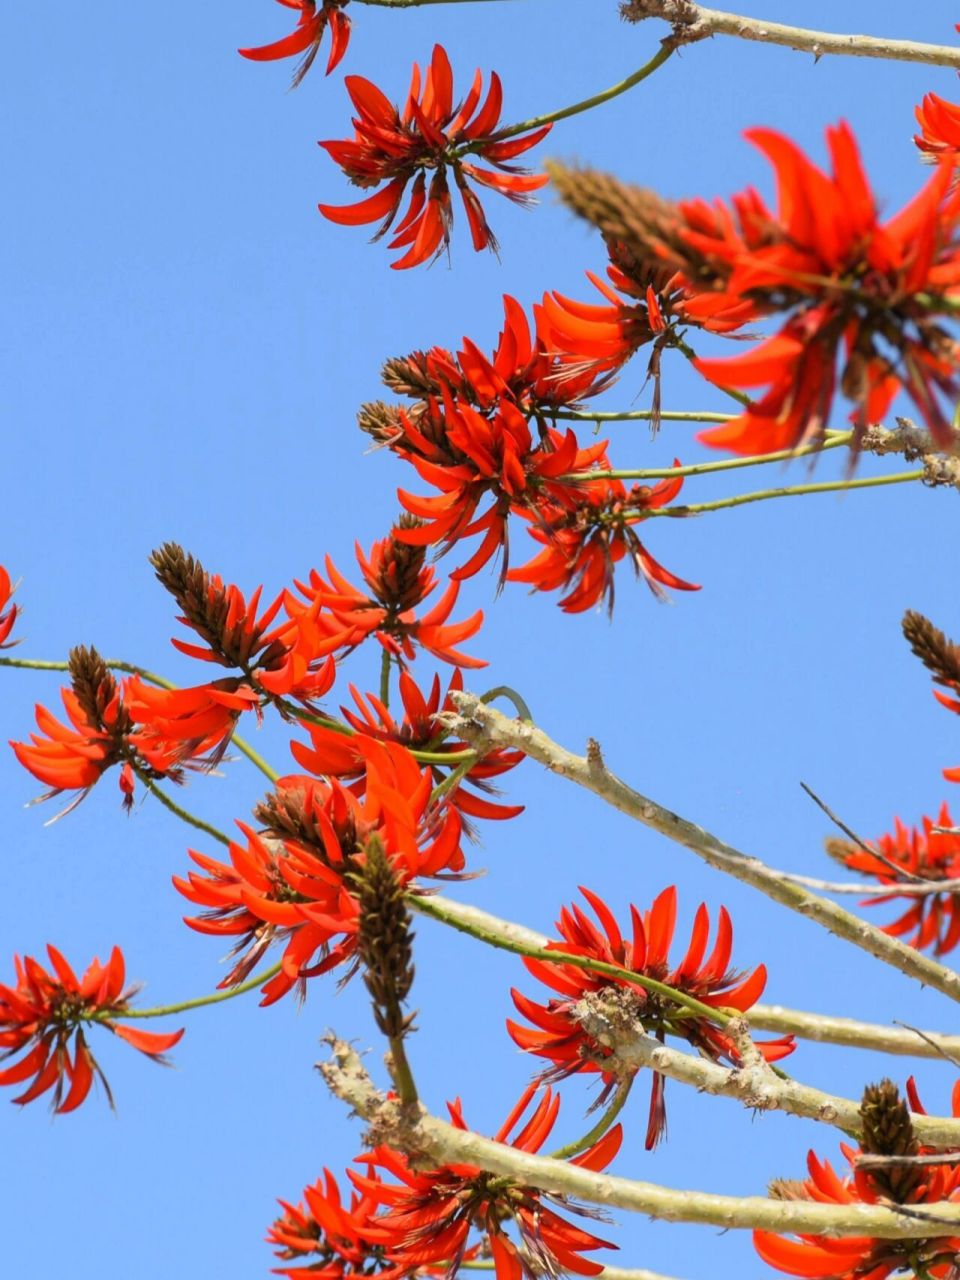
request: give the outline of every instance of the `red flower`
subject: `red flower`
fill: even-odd
[[[276,1256],[290,1265],[274,1268],[274,1273],[294,1280],[309,1276],[327,1280],[368,1280],[372,1275],[381,1280],[391,1280],[404,1274],[404,1269],[385,1261],[382,1247],[365,1234],[371,1226],[376,1233],[375,1215],[380,1204],[369,1194],[351,1193],[349,1206],[344,1204],[335,1177],[325,1168],[323,1177],[304,1189],[304,1202],[295,1206],[280,1200],[284,1215],[273,1223],[267,1235],[267,1242],[276,1247]]]
[[[838,358],[842,366],[840,389],[856,405],[851,419],[861,428],[883,417],[900,387],[908,393],[937,442],[946,446],[954,434],[938,395],[957,400],[958,346],[935,321],[960,286],[960,191],[951,191],[952,165],[941,165],[917,198],[882,224],[850,129],[844,123],[826,132],[833,173],[818,170],[788,138],[769,130],[751,130],[747,135],[770,160],[778,177],[779,209],[775,218],[755,196],[738,210],[741,228],[723,207],[726,235],[686,233],[688,244],[730,267],[721,293],[710,300],[713,307],[748,299],[757,315],[787,312],[781,332],[741,357],[696,361],[700,372],[723,387],[768,387],[762,397],[733,421],[700,434],[703,442],[747,454],[790,448],[822,435],[832,406]]]
[[[425,564],[425,546],[410,546],[407,538],[419,532],[418,522],[402,518],[391,534],[373,544],[368,558],[357,543],[356,554],[368,591],[361,591],[341,575],[329,557],[324,561],[329,582],[313,569],[308,584],[296,582],[306,604],[287,592],[286,608],[294,626],[311,625],[322,617],[321,609],[329,610],[329,627],[338,646],[354,647],[373,634],[385,648],[401,662],[414,660],[417,645],[442,661],[460,667],[479,668],[487,665],[485,661],[467,656],[454,647],[478,633],[484,618],[480,610],[461,623],[447,623],[459,594],[459,583],[453,580],[434,607],[418,619],[414,611],[437,588],[437,572]]]
[[[60,1114],[74,1110],[87,1098],[95,1076],[100,1080],[112,1106],[112,1098],[108,1084],[87,1043],[84,1027],[90,1025],[102,1026],[157,1062],[164,1063],[163,1054],[180,1040],[184,1030],[166,1034],[151,1033],[116,1024],[116,1019],[130,1015],[129,1001],[135,989],[124,989],[125,965],[121,949],[114,947],[106,967],[94,959],[80,979],[55,947],[46,946],[53,973],[31,957],[14,957],[16,985],[0,987],[0,1062],[24,1053],[19,1061],[0,1070],[0,1085],[20,1084],[33,1077],[28,1089],[12,1101],[24,1105],[53,1088],[53,1110]]]
[[[484,535],[475,553],[450,575],[455,582],[477,573],[502,547],[505,552],[504,567],[506,571],[507,523],[511,511],[539,510],[546,502],[572,511],[580,493],[578,483],[563,479],[570,473],[587,472],[605,452],[605,441],[581,450],[572,429],[565,433],[546,427],[535,440],[524,412],[508,400],[500,400],[492,416],[486,416],[464,402],[456,400],[444,386],[442,418],[433,418],[429,427],[404,419],[404,445],[394,449],[412,463],[420,477],[441,491],[438,497],[420,497],[398,489],[399,499],[408,512],[428,523],[399,533],[404,542],[419,545],[443,543],[446,550],[461,539],[480,533]],[[493,501],[479,517],[476,510],[488,494]]]
[[[63,724],[39,703],[35,709],[40,734],[32,734],[30,744],[10,742],[20,764],[52,789],[40,798],[45,800],[70,789],[80,792],[65,812],[81,801],[106,771],[118,763],[121,767],[119,783],[127,809],[132,806],[136,773],[182,783],[184,767],[206,769],[213,767],[223,755],[241,713],[259,706],[258,694],[233,677],[193,688],[170,690],[152,688],[135,676],[118,685],[95,650],[78,647],[70,653],[72,687],[60,690],[70,724]]]
[[[446,1165],[426,1172],[415,1171],[402,1153],[384,1145],[357,1159],[371,1171],[366,1175],[348,1174],[360,1192],[388,1208],[376,1221],[377,1235],[387,1258],[407,1274],[422,1267],[445,1262],[448,1276],[454,1275],[464,1257],[471,1228],[475,1227],[487,1236],[498,1280],[517,1280],[566,1271],[579,1275],[599,1275],[603,1266],[581,1255],[613,1245],[564,1220],[549,1205],[551,1201],[573,1209],[568,1200],[488,1174],[471,1164]],[[538,1153],[549,1136],[558,1115],[560,1099],[546,1089],[534,1111],[512,1138],[537,1089],[533,1084],[527,1088],[493,1139],[525,1152]],[[618,1125],[570,1163],[599,1172],[607,1167],[619,1150],[623,1133]],[[467,1131],[459,1099],[448,1106],[454,1127]],[[372,1174],[379,1167],[394,1177],[400,1185],[383,1183]],[[506,1234],[505,1227],[512,1224],[520,1238],[519,1245]]]
[[[960,1199],[960,1165],[900,1165],[870,1168],[857,1165],[863,1154],[897,1155],[929,1153],[914,1138],[908,1112],[890,1080],[867,1088],[861,1108],[865,1132],[859,1149],[841,1143],[841,1150],[852,1171],[845,1178],[838,1175],[828,1161],[821,1161],[812,1150],[807,1157],[808,1178],[799,1182],[777,1180],[770,1188],[776,1198],[845,1206],[884,1204],[927,1205]],[[760,1258],[778,1271],[798,1277],[828,1277],[832,1280],[883,1280],[896,1273],[950,1280],[955,1273],[955,1258],[960,1246],[960,1237],[941,1236],[927,1239],[891,1240],[868,1237],[831,1237],[803,1234],[796,1240],[764,1231],[754,1231],[753,1241]],[[912,1079],[906,1087],[913,1111],[925,1114]],[[882,1126],[871,1123],[871,1110],[887,1123]],[[954,1115],[959,1097],[954,1090]],[[917,1212],[917,1220],[923,1222],[923,1212]]]
[[[543,591],[562,589],[568,593],[557,602],[566,613],[581,613],[605,600],[611,614],[614,606],[614,567],[626,556],[657,598],[665,598],[664,587],[682,590],[700,590],[699,585],[686,582],[668,571],[649,554],[634,529],[644,518],[642,512],[667,506],[682,489],[682,477],[658,482],[654,487],[635,485],[628,492],[620,481],[598,480],[583,486],[578,504],[571,511],[556,506],[528,516],[531,522],[528,533],[545,548],[524,565],[507,573],[507,580],[528,583],[533,589]]]
[[[925,160],[934,161],[947,160],[954,161],[960,153],[960,105],[949,102],[933,93],[928,93],[920,106],[915,108],[915,116],[922,132],[914,137],[914,142],[921,151]]]
[[[350,34],[350,19],[342,10],[348,0],[322,0],[319,10],[315,0],[277,0],[289,8],[301,10],[295,30],[287,36],[266,46],[238,49],[241,55],[251,60],[266,61],[304,54],[292,80],[292,87],[298,86],[311,67],[318,52],[325,29],[329,25],[331,33],[331,46],[326,71],[327,76],[334,70],[346,52]]]
[[[352,684],[349,688],[360,715],[345,706],[340,708],[344,719],[357,733],[353,736],[315,724],[305,724],[312,741],[312,749],[297,741],[291,742],[291,751],[298,763],[314,774],[347,779],[358,779],[361,789],[365,786],[366,758],[363,739],[396,742],[409,749],[429,749],[439,754],[457,753],[467,749],[467,743],[447,740],[437,741],[446,732],[437,715],[456,710],[449,693],[463,689],[462,672],[458,669],[452,674],[447,693],[442,700],[439,676],[434,676],[429,696],[425,696],[408,672],[402,671],[399,677],[399,688],[405,716],[399,724],[378,697],[372,693],[363,696]],[[446,794],[446,800],[468,818],[505,819],[517,816],[525,807],[499,804],[466,789],[464,784],[471,782],[482,791],[491,791],[490,780],[512,769],[525,758],[522,752],[500,748],[491,751],[469,769],[460,784]],[[440,765],[433,765],[431,770],[435,783],[440,784],[446,775]]]
[[[943,803],[936,821],[926,816],[922,818],[922,829],[906,827],[897,817],[893,834],[884,834],[876,843],[879,856],[874,856],[847,842],[830,840],[828,850],[852,871],[876,877],[882,886],[893,890],[867,899],[860,905],[875,905],[906,897],[910,905],[896,920],[882,927],[884,932],[899,937],[920,950],[933,944],[934,954],[943,955],[954,949],[960,941],[960,894],[953,892],[940,893],[933,891],[923,897],[897,894],[895,886],[916,877],[931,881],[960,878],[960,836],[937,832],[934,827],[953,828],[953,822],[947,805]]]
[[[8,641],[15,622],[19,611],[18,605],[9,604],[13,590],[8,572],[0,564],[0,649],[12,647],[18,641]]]
[[[186,918],[186,923],[198,932],[239,938],[232,954],[240,957],[220,986],[230,987],[243,981],[275,940],[285,943],[281,972],[263,987],[263,1004],[274,1003],[299,983],[302,995],[306,979],[326,972],[354,955],[359,911],[350,876],[362,863],[370,836],[379,835],[400,885],[447,870],[459,871],[465,864],[460,846],[461,823],[455,809],[431,806],[432,778],[402,746],[365,739],[360,741],[366,754],[366,792],[361,799],[334,780],[328,785],[309,777],[280,778],[277,790],[254,813],[266,829],[260,834],[238,822],[247,844],[230,844],[230,866],[192,850],[190,856],[206,875],[189,872],[186,880],[174,876],[174,885],[190,901],[205,908],[200,916]]]
[[[607,903],[581,885],[581,890],[600,922],[600,930],[577,905],[561,911],[557,926],[562,940],[548,943],[548,948],[588,956],[662,982],[708,1005],[746,1011],[760,998],[766,982],[766,968],[762,964],[746,977],[729,968],[732,946],[732,926],[726,910],[721,906],[714,949],[705,960],[710,918],[704,904],[697,909],[690,943],[680,964],[671,969],[668,956],[676,924],[676,888],[666,888],[643,915],[631,904],[632,935],[625,940]],[[721,1028],[685,1008],[624,978],[619,980],[571,966],[527,958],[523,961],[530,973],[560,995],[541,1006],[514,989],[511,994],[518,1010],[537,1027],[535,1031],[508,1020],[508,1031],[519,1047],[553,1062],[543,1077],[560,1079],[580,1071],[601,1071],[611,1051],[585,1034],[575,1016],[576,1003],[588,994],[600,992],[618,994],[640,1028],[663,1041],[667,1033],[682,1037],[713,1061],[738,1062],[737,1048]],[[663,1098],[663,1077],[654,1072],[646,1147],[652,1149],[664,1131],[666,1120]],[[792,1035],[757,1045],[767,1061],[776,1061],[794,1050]],[[605,1073],[608,1089],[614,1079]]]
[[[348,226],[382,221],[376,239],[392,226],[410,179],[414,184],[406,212],[394,232],[389,248],[408,250],[391,266],[400,269],[419,265],[448,246],[453,214],[447,174],[449,168],[458,187],[476,251],[497,246],[480,203],[467,178],[492,189],[520,204],[530,203],[530,193],[547,183],[546,175],[531,175],[507,163],[539,142],[549,131],[549,125],[515,138],[497,132],[503,92],[497,74],[492,72],[487,95],[481,107],[482,79],[479,70],[463,103],[454,105],[452,70],[445,50],[436,44],[422,84],[419,66],[415,65],[409,94],[401,112],[372,82],[354,75],[344,81],[357,113],[354,138],[319,143],[355,185],[366,188],[388,184],[356,204],[343,207],[320,204],[323,216]],[[496,171],[478,167],[469,157],[478,156],[493,165]]]

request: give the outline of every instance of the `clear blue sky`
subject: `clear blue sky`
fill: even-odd
[[[600,243],[550,198],[527,214],[491,194],[484,202],[503,247],[502,262],[470,252],[462,220],[454,232],[453,267],[391,273],[384,247],[320,219],[315,204],[349,199],[345,182],[315,140],[346,135],[349,112],[340,74],[286,93],[291,64],[249,65],[234,50],[284,33],[287,12],[265,0],[147,6],[113,3],[8,7],[3,16],[2,409],[6,447],[0,559],[21,582],[23,655],[57,658],[84,642],[188,681],[204,678],[168,646],[174,612],[145,564],[151,547],[173,537],[233,582],[274,590],[331,554],[341,566],[388,528],[406,472],[387,455],[368,456],[353,420],[358,403],[378,396],[382,358],[468,334],[486,348],[495,340],[504,290],[528,304],[550,287],[587,298],[583,270],[602,268]],[[867,835],[933,810],[953,791],[939,769],[960,762],[960,736],[898,634],[902,609],[913,606],[960,634],[955,578],[956,494],[913,488],[763,505],[648,530],[652,554],[704,590],[663,607],[622,575],[613,627],[601,613],[572,618],[516,588],[496,602],[490,573],[469,584],[464,600],[489,612],[475,650],[491,659],[476,688],[507,682],[521,689],[543,726],[575,749],[596,735],[612,765],[656,798],[778,866],[821,873],[825,822],[798,787],[804,778]],[[278,1196],[295,1199],[326,1163],[338,1171],[357,1152],[359,1135],[312,1071],[324,1028],[376,1045],[362,989],[316,981],[300,1014],[289,1000],[264,1013],[251,997],[192,1017],[169,1073],[110,1041],[99,1046],[120,1107],[113,1117],[101,1099],[52,1124],[42,1106],[0,1108],[6,1172],[0,1206],[6,1272],[83,1280],[264,1276],[271,1258],[261,1240]],[[855,127],[876,189],[893,210],[925,179],[911,143],[913,106],[927,89],[960,98],[951,72],[799,55],[718,38],[684,52],[633,94],[560,126],[536,154],[586,160],[673,196],[726,194],[753,181],[769,194],[767,167],[739,135],[757,123],[785,130],[821,159],[823,126],[843,116]],[[490,875],[457,890],[466,899],[544,929],[582,881],[625,910],[677,882],[684,928],[701,899],[734,913],[737,962],[769,964],[769,1002],[948,1029],[952,1008],[698,864],[693,857],[526,764],[508,785],[529,807],[517,822],[487,827],[477,859]],[[78,965],[120,943],[152,1003],[202,993],[220,978],[218,944],[186,931],[170,876],[186,869],[186,832],[154,804],[123,817],[112,777],[65,821],[45,830],[46,811],[22,807],[39,788],[6,753],[0,760],[5,837],[0,869],[0,982],[13,975],[9,955],[56,942]],[[572,102],[620,79],[651,56],[661,28],[621,24],[613,1],[530,0],[395,12],[352,5],[354,39],[341,71],[368,75],[395,97],[437,39],[448,47],[460,87],[477,67],[502,73],[508,121]],[[493,1128],[530,1073],[502,1029],[520,964],[420,924],[413,1065],[431,1106],[458,1092],[477,1127]],[[835,1153],[833,1133],[780,1115],[752,1118],[732,1102],[706,1100],[671,1086],[669,1143],[653,1156],[642,1151],[646,1090],[639,1090],[617,1171],[670,1185],[759,1194],[772,1176],[799,1176],[808,1145]],[[717,1280],[761,1274],[746,1237],[617,1217],[622,1264]],[[776,19],[939,41],[952,39],[956,5],[752,0],[741,9]],[[906,1063],[804,1044],[790,1065],[803,1079],[848,1093]],[[688,427],[624,425],[613,432],[613,456],[624,466],[703,457]],[[242,758],[221,778],[192,782],[190,805],[221,825],[248,814],[261,782]],[[56,705],[58,679],[3,672],[3,738],[28,734],[34,700]],[[716,407],[715,393],[670,359],[663,403],[670,408]],[[917,1070],[929,1109],[945,1108],[953,1073],[937,1064]],[[646,404],[639,362],[607,397],[604,408]],[[576,1134],[590,1092],[579,1080],[565,1087],[565,1134]],[[272,725],[258,742],[281,765],[289,732]],[[363,653],[344,674],[368,688],[377,676]],[[686,488],[692,502],[733,490],[706,482]],[[826,458],[817,473],[827,479],[843,466]]]

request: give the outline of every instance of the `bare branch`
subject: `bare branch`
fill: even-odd
[[[418,1108],[403,1109],[375,1089],[354,1048],[330,1036],[331,1058],[318,1067],[329,1089],[368,1123],[367,1143],[384,1142],[407,1153],[412,1159],[438,1164],[469,1163],[527,1186],[605,1206],[646,1214],[662,1220],[699,1223],[724,1228],[760,1228],[774,1231],[835,1236],[870,1236],[888,1239],[927,1238],[932,1220],[947,1235],[960,1231],[960,1204],[944,1202],[929,1206],[921,1224],[916,1215],[896,1206],[862,1205],[831,1205],[800,1201],[779,1201],[759,1196],[741,1197],[667,1188],[660,1185],[593,1172],[566,1162],[524,1152],[450,1125]]]
[[[960,69],[960,48],[912,41],[817,31],[711,9],[689,0],[625,0],[620,11],[628,21],[637,22],[650,18],[660,18],[672,24],[673,30],[669,42],[676,45],[696,42],[715,35],[726,35],[757,42],[773,44],[812,54],[818,59],[826,55],[841,55],[909,62]]]
[[[592,791],[615,808],[697,854],[706,863],[759,890],[770,898],[909,976],[960,1003],[960,975],[830,901],[789,880],[760,861],[733,848],[705,830],[631,788],[608,769],[564,749],[533,725],[510,720],[469,693],[451,694],[460,714],[443,717],[452,731],[471,742],[482,738],[485,743],[518,748],[553,772]]]

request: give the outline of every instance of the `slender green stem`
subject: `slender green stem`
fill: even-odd
[[[434,787],[430,797],[430,803],[435,804],[444,796],[453,791],[471,769],[473,762],[469,761],[464,761],[455,768],[450,774]]]
[[[316,724],[346,736],[354,736],[356,731],[351,727],[325,715],[309,712],[284,699],[280,698],[275,701],[290,716],[308,724]],[[412,756],[421,763],[443,765],[456,765],[462,762],[476,763],[479,754],[473,749],[466,749],[456,752],[445,753],[423,749],[409,749]]]
[[[557,409],[551,411],[548,416],[557,420],[574,421],[612,422],[619,421],[649,421],[656,416],[663,422],[720,423],[732,421],[741,415],[728,413],[700,411],[661,411],[659,415],[655,415],[653,410],[612,411],[565,410]]]
[[[390,1055],[392,1067],[392,1076],[398,1092],[400,1103],[406,1106],[416,1104],[418,1100],[418,1092],[405,1050],[404,1037],[400,1036],[389,1037]]]
[[[567,107],[534,117],[522,122],[497,131],[495,137],[499,140],[515,136],[576,115],[602,105],[626,92],[651,75],[668,60],[674,50],[666,45],[661,45],[655,56],[642,67],[622,81],[586,99]]]
[[[690,477],[764,464],[788,461],[793,459],[818,454],[850,443],[855,433],[849,431],[830,436],[821,443],[790,450],[783,450],[771,453],[675,467],[632,470],[591,471],[570,474],[560,478],[565,481],[602,479],[645,480]]]
[[[686,517],[771,499],[869,488],[921,480],[925,477],[925,471],[911,471],[884,476],[816,483],[752,492],[710,502],[653,509],[644,512],[642,519],[657,517]]]
[[[159,1006],[143,1009],[131,1009],[123,1013],[123,1018],[150,1018],[170,1016],[199,1008],[224,1002],[254,990],[270,980],[280,972],[281,966],[279,962],[270,968],[251,977],[241,984],[224,990],[220,990],[210,994],[163,1006]]]
[[[134,772],[147,790],[169,810],[182,821],[206,833],[222,844],[228,847],[231,842],[229,837],[216,827],[193,814],[176,802],[139,768],[134,764]]]
[[[722,1026],[728,1025],[734,1015],[702,1003],[688,994],[657,980],[623,967],[556,949],[531,945],[520,938],[508,936],[485,928],[479,924],[449,913],[432,898],[410,893],[406,899],[411,909],[476,938],[494,947],[549,963],[567,965],[635,984],[680,1006],[692,1014]]]
[[[745,407],[751,405],[751,400],[749,396],[738,390],[716,384],[718,390],[727,396]],[[696,351],[678,336],[673,345],[692,363],[698,359]]]
[[[173,682],[147,669],[123,660],[109,659],[104,662],[109,669],[135,675],[159,687],[173,691],[180,687]],[[0,666],[32,670],[66,672],[69,668],[67,661],[54,661],[0,657]],[[239,735],[234,733],[230,742],[273,782],[276,782],[278,775],[249,743]]]
[[[380,699],[385,707],[389,707],[390,685],[391,658],[388,650],[384,647],[381,659],[380,684]]]
[[[552,1159],[567,1159],[577,1155],[593,1146],[608,1131],[623,1109],[636,1076],[632,1073],[619,1081],[612,1099],[609,1105],[595,1125],[579,1140],[561,1147],[550,1153]]]
[[[516,710],[519,719],[533,722],[532,714],[527,703],[519,693],[509,686],[501,685],[487,691],[480,698],[481,702],[487,704],[498,698],[503,697],[510,701]]]

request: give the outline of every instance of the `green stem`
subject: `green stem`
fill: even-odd
[[[657,517],[687,517],[770,499],[876,487],[924,479],[926,473],[921,470],[877,477],[825,482],[752,492],[710,502],[653,509],[644,512],[642,519]]]
[[[533,717],[528,705],[521,695],[509,686],[501,685],[485,692],[480,698],[481,702],[487,704],[500,697],[505,698],[511,702],[516,710],[518,718],[533,723]]]
[[[143,1009],[132,1009],[123,1013],[122,1018],[151,1018],[169,1016],[226,1001],[247,993],[261,986],[279,973],[282,966],[278,963],[269,969],[256,974],[239,985],[207,995],[190,999],[172,1004]],[[93,1020],[98,1020],[95,1014]]]
[[[380,684],[380,699],[385,707],[389,708],[391,659],[389,651],[384,647],[381,659]]]
[[[608,1107],[594,1126],[579,1140],[561,1147],[550,1153],[552,1159],[567,1159],[577,1155],[593,1146],[610,1128],[619,1115],[628,1097],[635,1078],[633,1073],[618,1082],[615,1093]]]
[[[692,1014],[722,1026],[728,1025],[734,1015],[710,1006],[679,990],[664,983],[623,967],[556,949],[531,945],[518,938],[508,937],[490,930],[479,924],[448,913],[432,898],[410,893],[405,897],[411,909],[497,948],[553,964],[563,964],[635,984],[688,1010]]]
[[[567,107],[534,117],[496,132],[494,136],[497,141],[521,134],[576,115],[601,105],[619,96],[647,78],[669,59],[673,52],[673,48],[663,44],[654,57],[637,71],[622,81],[586,99]]]
[[[641,480],[688,477],[783,461],[813,455],[848,444],[853,439],[854,431],[831,434],[822,443],[770,453],[676,467],[629,470],[590,471],[570,474],[560,477],[561,481],[571,482],[598,479],[622,479]]]
[[[451,792],[456,788],[472,767],[472,761],[465,761],[459,765],[432,790],[430,797],[430,805],[435,804],[445,795]]]
[[[741,415],[700,411],[662,411],[657,415],[651,410],[622,411],[606,411],[568,410],[556,409],[549,412],[548,417],[560,420],[573,421],[613,422],[618,421],[649,421],[658,415],[660,421],[675,422],[710,423],[722,423],[734,420]]]
[[[109,669],[139,676],[143,679],[159,687],[172,691],[180,687],[173,682],[149,670],[122,660],[105,660],[105,664]],[[0,666],[32,670],[65,672],[69,670],[68,662],[0,657]],[[233,734],[230,742],[273,782],[277,782],[278,775],[249,743],[237,734]]]
[[[325,715],[309,712],[282,698],[277,698],[275,703],[292,717],[309,724],[316,724],[346,736],[354,736],[356,731],[351,727]],[[457,752],[445,753],[429,750],[409,749],[412,756],[421,763],[444,765],[454,765],[464,762],[476,763],[479,754],[473,749],[465,749]]]
[[[738,390],[714,384],[724,394],[745,407],[750,406],[751,400],[749,396]],[[684,341],[678,337],[673,344],[692,364],[697,358],[697,353]]]
[[[408,1106],[416,1104],[418,1100],[418,1092],[406,1054],[404,1044],[404,1036],[389,1037],[389,1042],[392,1065],[392,1076],[402,1105]]]
[[[216,827],[191,813],[176,802],[139,768],[134,764],[134,772],[147,790],[177,817],[186,823],[206,833],[225,846],[229,846],[231,842],[229,837]]]

